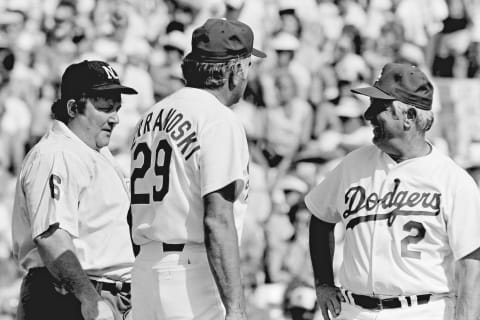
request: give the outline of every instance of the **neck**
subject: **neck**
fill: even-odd
[[[228,107],[229,107],[235,103],[232,101],[230,92],[227,88],[223,87],[222,88],[214,89],[203,89],[206,91],[210,93],[216,97],[222,104]]]
[[[95,141],[91,141],[88,136],[83,127],[80,123],[78,123],[77,119],[72,119],[67,125],[68,128],[82,141],[89,147],[93,149],[94,150],[98,151],[98,149],[95,143]]]
[[[426,140],[422,139],[422,140],[411,143],[398,148],[395,150],[391,150],[385,151],[392,159],[399,163],[400,162],[410,159],[425,156],[431,152],[432,148],[431,146]]]

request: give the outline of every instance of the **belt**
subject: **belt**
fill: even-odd
[[[130,293],[131,289],[131,283],[129,282],[123,282],[119,281],[111,282],[105,282],[92,279],[90,279],[90,280],[97,290],[102,291],[108,291],[115,295],[116,294],[121,292],[124,293]]]
[[[429,302],[432,295],[428,294],[416,295],[412,296],[396,297],[382,299],[363,295],[359,295],[346,291],[345,295],[350,303],[357,305],[365,309],[376,310],[399,308],[405,306],[411,306],[425,304]]]
[[[185,244],[171,244],[163,242],[162,244],[163,250],[164,252],[175,251],[183,251]]]
[[[60,294],[65,295],[69,293],[67,289],[52,276],[46,267],[36,267],[29,269],[27,276],[34,277],[39,279],[43,278],[51,282],[55,290]],[[101,291],[102,290],[111,292],[112,294],[116,294],[120,292],[125,293],[130,293],[131,286],[130,282],[122,282],[118,281],[114,282],[105,282],[92,279],[89,279],[97,290]]]

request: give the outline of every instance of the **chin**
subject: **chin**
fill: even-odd
[[[103,138],[105,139],[99,139],[96,144],[96,145],[98,149],[108,146],[110,141],[110,138],[105,138],[107,139]]]

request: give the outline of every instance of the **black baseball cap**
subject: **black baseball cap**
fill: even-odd
[[[79,63],[74,63],[67,67],[62,77],[61,90],[61,98],[66,99],[79,97],[82,93],[91,94],[97,94],[108,91],[110,92],[115,91],[124,94],[137,94],[136,90],[130,87],[124,86],[120,84],[119,77],[115,70],[107,63],[103,61],[91,61],[85,60]]]
[[[193,31],[192,38],[192,51],[188,54],[186,58],[204,62],[224,62],[236,58],[245,58],[251,55],[262,58],[266,57],[265,53],[257,49],[253,48],[253,41],[254,37],[252,29],[247,25],[241,21],[210,18],[201,26]]]
[[[397,100],[424,110],[431,110],[432,106],[433,92],[433,85],[422,71],[416,67],[408,64],[392,63],[388,63],[383,68],[380,76],[372,87],[354,89],[350,90],[355,93],[378,99],[391,100]]]

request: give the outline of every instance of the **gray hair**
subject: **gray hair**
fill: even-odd
[[[192,59],[187,56],[184,59],[182,63],[182,72],[187,86],[192,87],[206,89],[217,89],[223,87],[227,80],[226,75],[231,72],[235,72],[240,67],[243,72],[247,72],[248,69],[245,68],[245,62],[251,58],[237,58],[224,62],[215,63],[207,62],[203,62]]]
[[[397,100],[393,101],[393,107],[396,114],[404,113],[406,114],[409,110],[413,108],[416,113],[416,119],[415,123],[417,129],[423,132],[428,131],[431,127],[433,123],[434,119],[434,113],[430,110],[425,110],[403,103]]]

